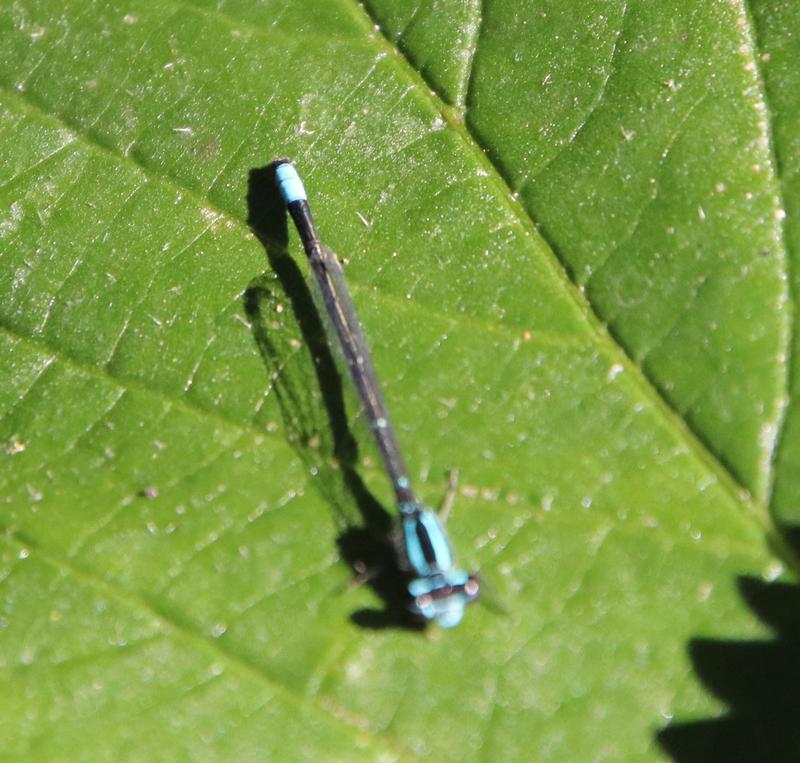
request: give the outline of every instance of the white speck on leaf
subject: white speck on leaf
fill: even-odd
[[[26,450],[26,445],[14,436],[6,445],[5,449],[7,454],[12,455],[22,452]]]
[[[699,585],[697,593],[697,598],[698,602],[702,603],[707,601],[711,595],[713,591],[714,587],[713,583],[708,581],[704,581]]]
[[[768,582],[772,582],[780,577],[784,573],[785,569],[784,565],[780,561],[774,560],[765,569],[762,574],[762,577]]]

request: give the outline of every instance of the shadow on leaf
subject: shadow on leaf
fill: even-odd
[[[800,760],[800,594],[800,586],[783,582],[768,583],[753,577],[741,577],[738,582],[740,592],[747,604],[774,632],[773,640],[749,641],[694,639],[689,643],[689,653],[696,672],[708,689],[728,706],[728,712],[719,718],[673,723],[658,733],[658,740],[663,749],[678,763],[781,763]],[[800,536],[796,531],[789,539],[793,548],[798,549]]]
[[[249,226],[265,248],[271,270],[251,281],[244,295],[244,305],[271,387],[278,403],[286,437],[308,469],[326,500],[333,508],[341,531],[337,543],[340,552],[360,580],[370,585],[383,602],[384,610],[360,610],[352,615],[353,622],[367,628],[399,627],[419,630],[423,626],[407,610],[406,574],[392,539],[394,521],[366,487],[356,470],[359,446],[349,427],[342,379],[327,341],[324,324],[302,271],[287,252],[287,213],[276,187],[273,165],[250,171],[247,200]]]

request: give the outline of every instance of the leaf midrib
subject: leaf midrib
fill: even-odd
[[[493,163],[479,136],[471,131],[466,120],[466,111],[462,114],[446,103],[432,82],[428,81],[411,63],[403,53],[384,33],[378,19],[371,15],[368,7],[353,0],[347,0],[354,13],[363,16],[369,29],[379,28],[382,45],[403,62],[409,77],[417,83],[420,96],[426,98],[455,132],[498,188],[499,196],[523,227],[544,244],[545,261],[551,272],[563,285],[568,294],[592,328],[599,344],[606,347],[613,359],[624,367],[641,389],[644,398],[650,402],[664,419],[666,428],[685,442],[690,451],[716,476],[725,491],[779,548],[793,566],[800,567],[794,553],[774,535],[775,529],[767,503],[754,498],[745,486],[741,484],[715,453],[706,445],[701,434],[694,431],[661,394],[645,372],[612,336],[589,300],[569,275],[569,270],[556,254],[554,244],[543,235],[528,211],[519,200],[503,170]],[[753,56],[762,99],[767,103],[763,79],[758,63]],[[773,480],[775,459],[778,448],[777,443],[771,453],[769,483]],[[769,131],[770,150],[774,156],[774,142]],[[782,432],[785,413],[777,422]],[[748,33],[751,33],[751,18],[745,13],[748,23]],[[785,239],[782,235],[782,250],[786,253]],[[774,174],[778,183],[777,167],[773,166]],[[742,0],[744,8],[748,0]],[[753,51],[757,49],[753,41]]]

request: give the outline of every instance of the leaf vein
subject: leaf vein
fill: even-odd
[[[487,169],[501,191],[499,195],[522,225],[547,244],[547,264],[564,285],[565,289],[592,328],[598,341],[634,378],[643,395],[655,408],[664,420],[665,426],[676,438],[685,442],[695,456],[719,481],[723,489],[765,533],[770,533],[772,526],[768,508],[762,501],[755,500],[713,451],[708,448],[703,440],[679,415],[644,371],[608,331],[592,304],[580,290],[557,253],[553,242],[546,240],[528,210],[515,198],[512,185],[503,169],[491,158],[491,154],[469,126],[453,115],[443,99],[428,88],[421,88],[450,126],[461,138],[481,166]],[[403,61],[411,76],[425,82],[424,78],[388,37],[381,35],[382,42]],[[352,1],[353,12],[366,14],[373,26],[378,22],[371,14],[368,7]],[[621,27],[614,46],[614,56],[618,49],[618,42],[622,32]],[[782,553],[792,556],[788,549],[783,549]],[[624,1],[623,10],[627,12],[628,4]],[[606,81],[606,89],[611,77],[611,71]]]
[[[165,635],[188,644],[191,648],[211,654],[241,675],[271,689],[284,701],[304,711],[313,713],[327,722],[348,730],[360,742],[368,734],[373,744],[382,743],[389,747],[389,742],[396,747],[395,752],[402,749],[398,739],[386,740],[347,720],[345,715],[329,709],[310,697],[298,693],[275,678],[262,666],[229,651],[223,647],[221,642],[195,630],[137,594],[131,592],[76,566],[68,559],[38,547],[5,527],[0,527],[0,532],[7,543],[26,548],[53,569],[78,581],[98,592],[109,597],[128,609],[146,616],[155,624],[160,626]]]

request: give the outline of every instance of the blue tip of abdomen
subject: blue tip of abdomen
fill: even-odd
[[[289,163],[280,163],[275,168],[276,181],[281,194],[286,204],[296,201],[308,199],[302,182],[294,166]]]

